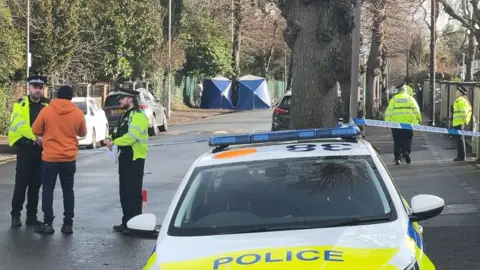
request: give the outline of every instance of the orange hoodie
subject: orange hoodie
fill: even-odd
[[[48,162],[70,162],[76,160],[78,152],[78,141],[77,136],[82,137],[86,136],[87,130],[85,118],[83,112],[73,103],[69,100],[63,99],[53,99],[48,106],[42,109],[32,126],[33,133],[38,136],[43,136],[43,145],[42,160]]]

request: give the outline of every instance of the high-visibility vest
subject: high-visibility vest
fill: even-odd
[[[415,99],[406,92],[401,92],[392,97],[385,113],[385,121],[400,123],[417,124],[421,123],[421,115],[419,107]]]
[[[128,111],[124,112],[120,118],[119,125],[114,131],[110,137],[114,144],[120,147],[129,146],[133,149],[133,161],[139,158],[144,159],[146,158],[148,151],[148,131],[149,121],[147,117],[143,111],[133,109]]]
[[[19,140],[23,138],[29,139],[35,141],[36,137],[33,133],[32,129],[30,125],[30,106],[29,96],[25,96],[14,103],[12,113],[10,117],[10,128],[8,133],[8,137],[9,145],[12,146]],[[42,101],[41,104],[45,106],[49,106],[47,101]]]
[[[413,88],[408,85],[404,87],[406,87],[406,93],[411,96],[413,97],[415,95],[414,90]]]
[[[472,115],[472,108],[467,98],[463,96],[461,96],[455,99],[453,106],[453,110],[452,125],[455,126],[464,125],[468,125],[471,119]]]

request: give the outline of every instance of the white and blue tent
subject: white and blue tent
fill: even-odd
[[[246,110],[267,109],[271,109],[271,104],[270,91],[268,87],[267,80],[264,78],[251,75],[246,76],[242,77],[238,80],[238,97],[237,110]]]
[[[231,80],[221,76],[218,76],[213,78],[204,80],[203,84],[204,88],[200,107],[206,109],[233,109],[231,97]]]

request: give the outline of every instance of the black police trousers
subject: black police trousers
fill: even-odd
[[[27,199],[26,212],[27,219],[31,219],[36,220],[39,197],[39,190],[41,186],[41,163],[42,165],[41,156],[42,148],[37,145],[33,145],[33,141],[24,141],[19,143],[15,146],[17,151],[15,185],[12,202],[11,216],[20,217],[24,202],[25,202],[25,193],[27,193]]]
[[[145,159],[141,159],[133,160],[133,150],[126,148],[127,149],[122,149],[118,158],[119,164],[119,188],[121,205],[123,212],[122,225],[126,225],[129,220],[135,216],[142,214],[142,193]]]
[[[465,152],[466,147],[465,143],[465,139],[463,135],[456,135],[455,138],[456,138],[457,150],[457,159],[462,160],[464,160],[466,155]],[[464,126],[463,125],[460,125],[452,127],[457,130],[464,130]]]
[[[402,155],[406,153],[410,154],[411,152],[411,147],[413,135],[413,131],[411,130],[397,129],[392,129],[392,134],[394,142],[394,154],[395,160],[400,160]]]

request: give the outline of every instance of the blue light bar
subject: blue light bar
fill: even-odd
[[[360,129],[356,126],[341,126],[343,127],[315,129],[293,130],[270,132],[251,133],[234,135],[214,136],[210,137],[209,142],[209,146],[221,146],[236,145],[260,143],[272,142],[291,141],[335,138],[352,137],[360,135]]]

